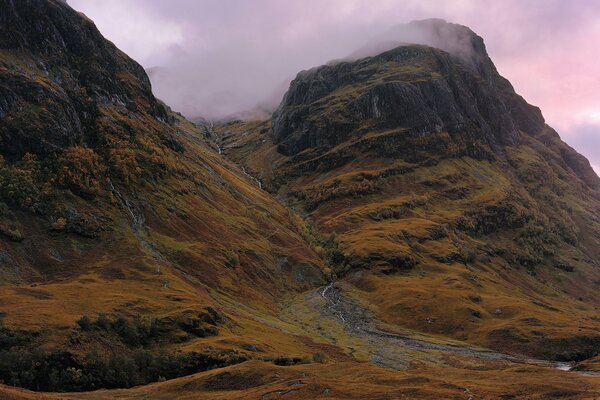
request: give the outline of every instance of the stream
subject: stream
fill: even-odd
[[[134,235],[144,250],[145,250],[157,261],[156,266],[156,272],[161,273],[160,267],[161,263],[167,264],[171,264],[157,249],[155,245],[148,240],[144,228],[145,218],[142,211],[131,201],[117,189],[109,178],[107,178],[111,191],[120,202],[122,206],[129,214],[131,221],[131,227]],[[168,281],[164,283],[165,289],[168,285]]]
[[[388,331],[385,324],[373,318],[369,311],[343,294],[339,284],[331,282],[324,287],[320,288],[315,292],[325,301],[320,301],[320,313],[335,319],[341,323],[346,333],[355,338],[359,339],[366,344],[372,362],[381,366],[395,369],[406,368],[415,352],[419,358],[429,359],[436,358],[434,353],[451,354],[486,360],[534,365],[568,371],[588,376],[598,376],[597,372],[573,371],[573,363],[558,363],[502,353],[474,346],[436,343],[399,334],[392,333],[393,327]],[[318,302],[308,300],[314,307]]]

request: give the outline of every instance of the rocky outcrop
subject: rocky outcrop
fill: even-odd
[[[544,120],[539,109],[528,104],[515,93],[510,83],[500,76],[485,51],[483,40],[467,28],[436,21],[435,26],[442,26],[451,31],[460,29],[461,35],[467,29],[473,42],[468,52],[453,54],[436,48],[420,45],[403,45],[373,57],[369,57],[353,62],[341,62],[301,72],[292,83],[274,117],[274,138],[280,152],[291,156],[309,148],[330,148],[350,139],[391,129],[402,129],[408,137],[424,137],[445,132],[452,135],[467,136],[472,141],[480,140],[491,147],[519,142],[520,132],[536,133],[544,127]]]
[[[97,121],[102,115],[101,107],[123,107],[131,112],[143,111],[159,119],[167,119],[167,111],[152,95],[150,82],[143,68],[103,38],[93,23],[69,7],[66,2],[51,0],[0,0],[0,121],[0,153],[7,159],[20,159],[26,152],[45,157],[73,145],[95,145],[99,140]]]

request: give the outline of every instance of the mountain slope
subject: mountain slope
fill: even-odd
[[[138,380],[104,377],[102,382],[86,381],[90,356],[98,353],[117,363],[117,357],[134,357],[139,351],[151,357],[161,351],[216,352],[205,357],[222,364],[247,358],[246,342],[264,347],[261,341],[252,340],[256,333],[273,330],[255,321],[256,315],[266,317],[274,313],[277,296],[326,283],[319,258],[303,238],[303,222],[253,183],[240,170],[207,147],[199,130],[154,98],[145,70],[100,35],[94,24],[62,2],[36,0],[18,1],[0,1],[0,154],[2,158],[0,173],[0,290],[2,345],[1,379],[12,384],[45,390],[89,389],[100,385],[127,386],[158,379],[156,373],[140,371]],[[74,383],[67,377],[43,382],[51,373],[40,368],[32,378],[27,359],[63,368],[83,369],[84,377]],[[295,340],[285,336],[264,353],[287,354],[281,348]],[[191,372],[208,367],[188,360]]]
[[[599,280],[600,210],[599,180],[586,159],[564,143],[553,129],[546,125],[539,109],[526,103],[498,73],[485,51],[483,40],[468,29],[437,20],[428,20],[414,24],[463,37],[468,30],[470,46],[457,55],[426,45],[403,45],[371,57],[334,63],[299,73],[271,121],[224,124],[216,129],[226,155],[242,164],[268,188],[306,215],[321,239],[335,272],[358,289],[355,294],[373,306],[381,319],[395,325],[446,336],[501,350],[570,361],[594,356],[598,351],[597,289]]]

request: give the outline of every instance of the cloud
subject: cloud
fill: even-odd
[[[165,18],[159,7],[145,7],[143,2],[115,0],[92,1],[86,0],[69,0],[68,4],[72,7],[83,12],[93,20],[105,37],[112,41],[129,55],[143,64],[164,63],[170,63],[170,55],[165,53],[173,46],[182,45],[184,41],[184,24],[179,20]]]
[[[250,0],[69,0],[69,4],[92,18],[104,35],[147,68],[153,68],[151,76],[155,93],[173,107],[188,116],[202,115],[217,118],[256,107],[269,108],[278,103],[290,80],[300,71],[350,54],[393,26],[417,19],[438,18],[468,26],[485,39],[488,50],[498,69],[530,103],[540,106],[547,120],[569,142],[576,139],[576,127],[597,123],[600,106],[600,66],[595,53],[600,46],[600,2],[585,0],[507,0],[500,1],[458,0],[306,0],[299,1]],[[579,148],[599,166],[600,158],[589,146],[593,133]]]
[[[568,133],[568,143],[579,152],[586,155],[590,159],[592,166],[596,172],[596,173],[600,175],[600,120],[596,123],[579,125],[571,127]]]

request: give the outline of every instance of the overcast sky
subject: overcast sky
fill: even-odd
[[[600,172],[600,64],[598,52],[600,48],[600,0],[287,0],[69,0],[69,4],[92,19],[104,35],[149,70],[156,95],[189,117],[200,115],[215,118],[255,108],[260,102],[277,103],[297,72],[349,54],[377,35],[395,25],[417,19],[437,17],[468,26],[485,39],[488,51],[499,70],[530,103],[540,106],[548,123],[557,129],[563,138],[590,159]]]

